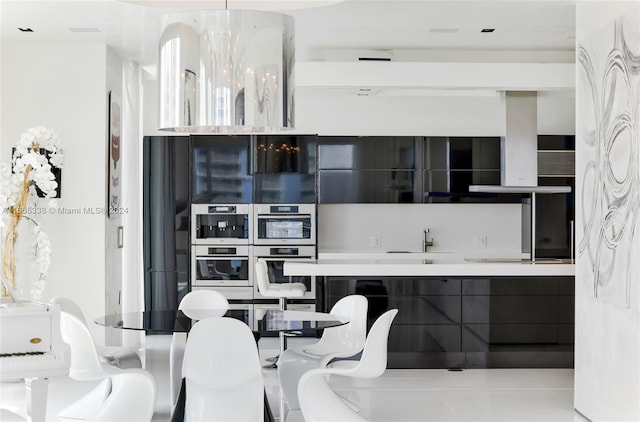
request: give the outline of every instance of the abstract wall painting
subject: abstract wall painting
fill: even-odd
[[[640,148],[638,144],[640,133],[640,21],[638,12],[623,16],[586,39],[577,49],[576,124],[577,149],[576,153],[578,232],[578,259],[577,274],[587,275],[576,280],[589,283],[588,289],[597,300],[602,300],[614,305],[634,309],[640,309],[640,229],[637,222],[640,217]]]
[[[118,210],[122,207],[121,200],[121,195],[122,189],[121,185],[122,177],[121,136],[122,118],[120,97],[116,94],[110,91],[109,96],[109,123],[108,146],[109,161],[108,164],[108,204],[107,213],[109,217],[115,214],[119,214]]]

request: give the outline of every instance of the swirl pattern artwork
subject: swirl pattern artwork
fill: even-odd
[[[577,150],[576,155],[578,241],[577,282],[589,283],[589,289],[595,298],[621,307],[639,309],[638,278],[640,274],[640,242],[638,230],[638,219],[640,215],[640,149],[638,143],[640,120],[640,21],[635,13],[622,17],[590,36],[577,48],[576,127]]]

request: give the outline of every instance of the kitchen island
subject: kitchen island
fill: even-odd
[[[285,261],[284,268],[284,275],[307,276],[575,276],[575,267],[571,260],[551,259],[539,259],[533,262],[527,259],[511,258],[463,258],[456,256],[447,256],[443,254],[417,253],[410,253],[401,258],[390,254],[385,256],[370,255],[366,257],[362,254],[346,254],[346,256],[337,258],[335,254],[320,254],[321,258],[313,261]]]
[[[465,258],[457,254],[436,253],[382,254],[353,253],[335,254],[320,253],[320,259],[313,261],[285,262],[283,274],[316,276],[320,311],[328,311],[342,296],[360,293],[369,299],[369,323],[389,308],[399,308],[399,313],[389,334],[389,368],[472,368],[505,367],[573,367],[574,293],[574,265],[568,260],[540,260],[533,263],[516,257],[500,258]]]

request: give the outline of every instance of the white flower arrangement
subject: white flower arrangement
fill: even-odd
[[[42,126],[38,126],[27,130],[18,140],[12,159],[13,174],[5,163],[0,164],[0,208],[3,212],[0,227],[6,230],[3,253],[3,274],[12,288],[15,288],[15,264],[14,249],[17,238],[17,226],[23,217],[34,223],[33,235],[35,239],[34,260],[39,268],[40,275],[37,281],[33,283],[30,289],[30,296],[37,299],[44,289],[44,284],[50,263],[51,245],[48,237],[38,222],[33,218],[37,213],[30,215],[24,215],[31,209],[35,210],[41,199],[38,195],[38,189],[49,202],[48,207],[55,207],[55,198],[58,187],[52,168],[63,168],[63,152],[57,134],[53,131]],[[3,287],[3,297],[7,294]]]

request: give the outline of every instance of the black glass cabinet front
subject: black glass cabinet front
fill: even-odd
[[[388,349],[389,368],[485,368],[508,367],[573,367],[574,297],[574,277],[492,277],[484,278],[390,277],[374,278],[326,277],[323,287],[324,299],[323,310],[328,311],[342,296],[360,293],[369,299],[369,325],[387,309],[398,308],[399,312],[391,328]]]

